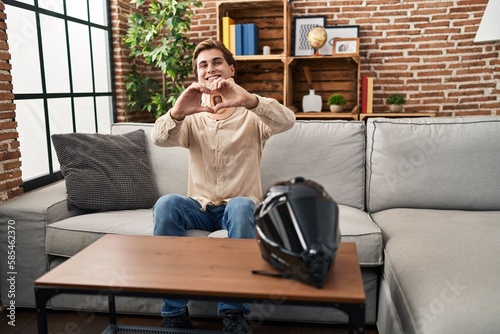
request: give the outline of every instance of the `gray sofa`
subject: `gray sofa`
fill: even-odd
[[[458,118],[368,119],[366,123],[354,121],[298,121],[292,129],[269,139],[264,151],[262,165],[262,179],[264,189],[273,183],[301,175],[322,184],[339,205],[342,240],[356,242],[367,298],[366,319],[368,323],[377,323],[380,333],[494,333],[500,326],[498,300],[500,296],[500,265],[496,258],[500,251],[497,240],[500,233],[500,116]],[[150,209],[95,212],[67,208],[65,183],[58,183],[30,192],[0,205],[0,239],[6,241],[8,220],[16,222],[16,307],[34,307],[33,280],[107,233],[152,235],[152,214]],[[147,147],[154,178],[160,194],[175,193],[185,194],[188,157],[186,150],[179,148],[157,148],[149,142]],[[285,307],[281,305],[254,303],[252,307],[253,317],[271,320],[346,323],[346,317],[342,312],[326,308]],[[55,309],[79,309],[105,311],[107,306],[106,298],[59,295],[49,305]],[[158,314],[161,300],[120,298],[117,302],[118,311],[128,313]],[[7,280],[7,244],[2,241],[0,259],[3,304],[9,304]],[[141,128],[149,134],[152,124],[118,123],[112,126],[112,134],[122,134]],[[205,316],[215,315],[215,303],[192,302],[189,313]],[[190,235],[208,236],[200,231],[189,231]]]

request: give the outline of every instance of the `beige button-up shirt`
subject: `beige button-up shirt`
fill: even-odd
[[[214,120],[205,112],[191,115],[180,121],[173,120],[169,112],[157,119],[151,134],[154,144],[162,147],[179,146],[189,149],[190,155],[190,164],[188,174],[188,184],[187,195],[199,201],[203,209],[208,205],[219,205],[224,204],[232,198],[238,196],[248,197],[257,202],[262,198],[262,192],[260,170],[262,151],[267,140],[273,135],[290,129],[295,124],[295,116],[293,112],[273,99],[257,96],[259,100],[258,106],[251,111],[243,107],[237,107],[231,116],[222,120]]]

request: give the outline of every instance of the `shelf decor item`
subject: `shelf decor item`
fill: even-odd
[[[342,112],[344,108],[344,106],[347,102],[344,96],[340,94],[336,93],[329,96],[328,100],[328,104],[330,107],[330,111],[333,112]]]
[[[303,96],[302,107],[304,112],[321,112],[322,103],[321,96],[316,94],[314,89],[310,89],[308,95]]]
[[[320,95],[316,95],[314,90],[312,86],[312,81],[311,74],[309,66],[304,66],[304,71],[309,88],[309,95],[304,95],[302,102],[302,106],[303,112],[321,112],[322,104],[322,100]]]
[[[343,56],[341,57],[350,56],[355,56],[359,55],[359,38],[335,38],[333,44],[332,55],[335,56]]]
[[[361,76],[361,112],[362,114],[366,114],[373,113],[373,96],[374,78],[366,75]]]
[[[405,97],[401,94],[396,93],[391,95],[387,98],[386,103],[389,107],[390,112],[401,112],[406,101]]]
[[[327,34],[325,29],[321,26],[318,26],[313,28],[308,32],[307,39],[309,44],[314,50],[314,55],[316,56],[320,56],[319,51],[320,48],[325,45],[325,44],[327,40]]]
[[[308,34],[311,29],[318,26],[324,26],[325,20],[325,16],[299,16],[294,19],[294,36],[293,40],[294,44],[294,56],[309,56],[314,54],[314,51],[308,41]]]
[[[319,49],[319,55],[332,55],[332,50],[334,39],[341,38],[359,38],[360,25],[347,25],[345,26],[326,26],[324,27],[327,34],[327,42],[324,46]]]

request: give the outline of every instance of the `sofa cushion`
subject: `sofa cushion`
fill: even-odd
[[[146,147],[146,138],[143,130],[137,130],[123,135],[91,134],[82,133],[56,134],[52,136],[52,141],[60,163],[61,171],[64,176],[66,184],[69,208],[77,207],[82,209],[101,210],[118,210],[144,208],[151,208],[159,196],[153,180]]]
[[[500,116],[495,116],[451,117],[400,119],[373,118],[368,120],[367,127],[367,207],[370,212],[399,207],[416,208],[471,210],[500,210],[500,179],[499,175],[500,157]]]
[[[129,210],[100,212],[77,216],[66,219],[47,225],[45,249],[48,254],[67,257],[72,256],[104,235],[109,234],[153,235],[153,222],[152,209],[139,209],[137,210]],[[366,213],[358,209],[340,205],[339,212],[340,229],[343,241],[349,241],[357,244],[360,263],[364,266],[374,266],[382,264],[382,243],[381,232]],[[199,230],[189,230],[186,235],[193,236],[227,237],[225,231],[216,231],[212,233]]]
[[[187,191],[188,170],[189,158],[189,153],[187,149],[180,147],[161,147],[154,145],[150,137],[153,124],[139,123],[114,123],[111,128],[111,134],[124,134],[139,129],[144,130],[146,135],[146,145],[152,169],[153,179],[160,195],[164,195],[172,193],[177,194],[186,195]],[[175,177],[170,176],[175,175]]]
[[[138,209],[136,210],[127,210],[100,212],[76,216],[47,225],[46,242],[45,247],[47,254],[66,257],[71,257],[106,234],[145,235],[153,235],[153,217],[151,209]],[[186,235],[204,237],[208,236],[219,237],[226,237],[225,233],[218,231],[211,233],[199,230],[189,230]]]
[[[364,206],[365,176],[365,127],[364,122],[350,121],[297,121],[293,128],[283,133],[277,134],[268,140],[263,151],[262,164],[262,185],[265,190],[274,183],[300,176],[313,180],[322,185],[325,189],[336,202],[363,210]]]
[[[500,297],[500,263],[497,258],[500,253],[500,244],[497,239],[500,234],[500,211],[469,211],[413,209],[391,209],[372,214],[372,218],[382,231],[385,246],[384,277],[391,294],[395,309],[399,315],[404,333],[495,333],[500,327],[500,319],[498,315],[498,301]]]
[[[67,257],[71,257],[106,234],[150,235],[153,233],[152,213],[152,209],[139,209],[135,210],[127,210],[99,212],[76,216],[47,225],[47,229],[45,243],[45,247],[47,254]]]
[[[271,184],[298,176],[309,178],[321,184],[334,199],[338,203],[364,209],[365,173],[364,165],[365,151],[365,122],[349,121],[297,121],[293,128],[270,138],[267,142],[263,151],[261,172],[263,189],[267,189]],[[187,169],[189,158],[188,150],[180,147],[159,147],[154,145],[151,140],[147,140],[147,145],[154,177],[160,195],[172,193],[185,195],[187,190]],[[117,123],[112,125],[111,132],[115,134],[122,134],[138,129],[145,129],[147,139],[150,135],[153,124],[136,123]],[[168,176],[176,175],[175,179]]]

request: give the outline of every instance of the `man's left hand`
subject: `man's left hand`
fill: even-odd
[[[250,93],[242,87],[235,83],[233,78],[225,79],[219,78],[213,82],[212,82],[209,88],[212,93],[216,93],[220,94],[222,98],[222,102],[217,104],[213,108],[216,113],[221,109],[226,108],[242,106],[248,109],[252,109],[256,108],[259,102],[258,97]]]

